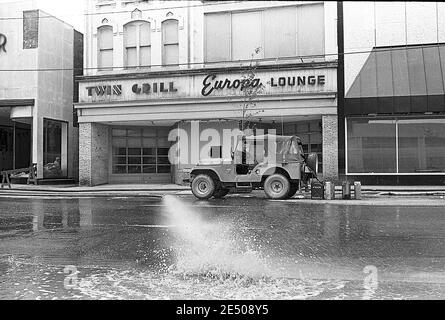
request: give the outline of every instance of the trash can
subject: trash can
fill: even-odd
[[[311,183],[311,199],[317,200],[321,200],[324,199],[324,188],[323,183],[320,182],[316,180],[313,180]]]
[[[351,199],[351,198],[350,181],[343,181],[342,186],[342,199]]]
[[[326,183],[325,181],[324,192],[324,198],[327,200],[331,200],[335,199],[335,185],[333,182],[327,181]]]

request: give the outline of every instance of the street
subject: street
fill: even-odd
[[[220,200],[198,201],[189,194],[170,194],[161,199],[149,199],[141,197],[94,197],[74,198],[64,197],[0,198],[0,299],[445,299],[445,211],[442,205],[369,205],[342,205],[308,202],[267,200],[261,192],[248,195],[232,195]]]

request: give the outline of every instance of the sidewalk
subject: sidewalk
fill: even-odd
[[[189,191],[191,187],[172,184],[109,184],[91,187],[81,187],[77,185],[33,185],[11,184],[11,190],[6,186],[2,189],[0,189],[0,196],[67,196],[72,197],[123,196],[142,196],[140,197],[154,196],[158,197],[164,193],[169,192]]]
[[[31,185],[13,184],[10,189],[6,186],[0,190],[0,195],[5,196],[14,196],[18,195],[27,196],[120,196],[148,196],[153,194],[160,195],[158,194],[180,192],[186,194],[191,193],[189,186],[184,186],[173,184],[109,184],[90,187],[81,187],[77,185]],[[362,193],[364,197],[389,196],[438,196],[445,195],[445,186],[362,186]],[[341,186],[336,186],[336,197],[341,199]]]

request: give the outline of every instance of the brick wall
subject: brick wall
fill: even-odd
[[[79,185],[84,186],[93,186],[108,183],[109,164],[109,156],[108,147],[109,133],[108,126],[96,123],[79,123]]]
[[[334,181],[338,180],[338,126],[337,115],[323,115],[322,118],[322,136],[323,170],[323,179],[330,181]]]

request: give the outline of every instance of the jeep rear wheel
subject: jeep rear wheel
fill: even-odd
[[[286,198],[291,198],[295,195],[299,188],[299,183],[292,183],[289,192]]]
[[[209,175],[205,174],[200,174],[194,178],[191,184],[191,189],[193,194],[199,199],[208,199],[213,196],[213,195],[215,191],[215,183],[212,178]]]
[[[284,176],[280,174],[273,174],[266,179],[264,183],[264,190],[267,196],[272,199],[284,199],[288,196],[290,189],[290,183],[288,179]]]

